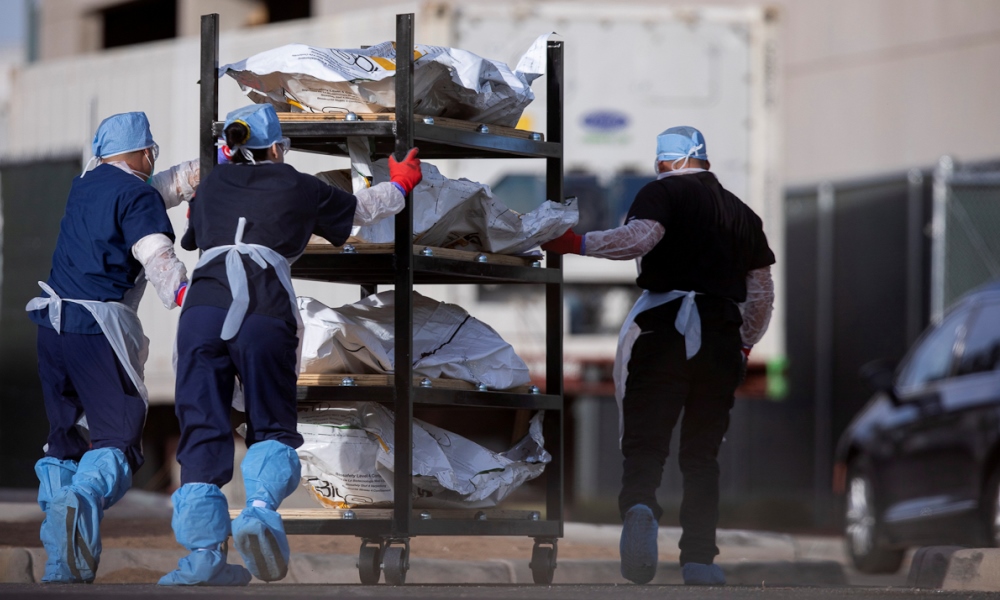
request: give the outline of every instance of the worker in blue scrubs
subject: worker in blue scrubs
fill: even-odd
[[[180,317],[177,342],[176,412],[182,429],[177,454],[183,484],[173,495],[174,513],[172,524],[178,542],[192,552],[158,582],[162,585],[246,585],[253,576],[264,581],[277,581],[287,574],[289,547],[277,506],[300,484],[300,465],[295,449],[304,442],[297,430],[296,397],[297,365],[301,323],[290,275],[290,264],[302,254],[313,232],[338,246],[345,243],[354,225],[369,225],[401,211],[411,190],[422,178],[415,148],[400,163],[390,158],[390,182],[374,185],[352,196],[282,162],[290,142],[282,136],[278,118],[271,105],[251,105],[227,114],[224,132],[232,163],[218,165],[200,186],[198,197],[191,207],[189,227],[181,242],[184,249],[202,249]],[[248,452],[240,465],[246,489],[246,509],[230,524],[227,502],[220,489],[233,476],[234,444],[230,413],[237,376],[242,384]],[[226,542],[230,532],[247,568],[226,563]]]
[[[43,583],[74,583],[94,581],[101,554],[99,527],[104,511],[120,499],[131,485],[133,473],[143,464],[141,438],[148,400],[142,376],[149,345],[135,311],[148,280],[166,309],[180,305],[187,283],[186,269],[173,253],[174,234],[166,212],[167,206],[190,198],[198,176],[191,164],[182,164],[154,179],[152,173],[158,152],[144,112],[116,114],[101,122],[91,146],[97,166],[73,179],[47,283],[38,282],[46,294],[28,302],[29,317],[38,325],[38,365],[49,428],[45,456],[35,466],[40,483],[38,501],[45,515],[40,533],[47,555]]]

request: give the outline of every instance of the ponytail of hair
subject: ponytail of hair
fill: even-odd
[[[243,153],[245,151],[249,151],[253,157],[254,161],[262,161],[267,159],[267,149],[248,149],[238,147],[250,140],[250,129],[248,125],[241,121],[235,121],[225,128],[224,133],[226,144],[232,151],[231,162],[238,164],[246,164],[251,163]]]

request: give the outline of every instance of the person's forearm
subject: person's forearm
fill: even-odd
[[[132,247],[132,254],[142,265],[145,270],[146,277],[155,289],[158,297],[165,307],[169,309],[177,305],[176,301],[178,289],[188,281],[186,267],[176,257],[172,243],[168,237],[162,234],[152,234],[142,238]]]
[[[766,332],[771,318],[775,296],[774,286],[769,267],[749,271],[746,281],[747,289],[747,299],[740,306],[743,317],[743,323],[740,332],[743,343],[748,346],[758,343]]]
[[[357,203],[353,224],[357,226],[371,225],[389,216],[395,215],[402,210],[405,202],[405,197],[398,186],[390,182],[385,182],[360,191],[356,193]]]
[[[664,236],[665,228],[659,222],[651,220],[633,220],[623,226],[609,230],[585,233],[582,248],[582,253],[587,256],[592,256],[616,260],[627,260],[640,257],[651,251]]]
[[[152,176],[150,184],[159,191],[164,200],[165,205],[168,210],[184,201],[190,201],[194,194],[200,180],[200,160],[190,160],[171,167]]]

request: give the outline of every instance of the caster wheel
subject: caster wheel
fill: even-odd
[[[555,548],[551,547],[535,545],[533,549],[531,561],[529,565],[531,570],[534,583],[541,585],[548,585],[552,583],[556,566],[556,555]]]
[[[358,565],[360,580],[363,585],[374,585],[378,583],[381,575],[381,563],[380,550],[379,546],[375,546],[363,545],[360,551]]]
[[[386,583],[390,585],[401,585],[405,584],[406,574],[409,569],[407,548],[402,546],[391,546],[386,547],[382,558],[382,564],[385,576]]]

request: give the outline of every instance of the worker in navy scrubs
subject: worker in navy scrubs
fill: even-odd
[[[282,162],[289,145],[271,105],[251,105],[227,114],[224,132],[232,163],[218,165],[201,185],[182,244],[185,249],[200,249],[204,252],[195,269],[179,323],[177,349],[176,411],[182,431],[178,448],[182,485],[173,495],[174,513],[172,524],[178,542],[192,552],[158,582],[162,585],[246,585],[253,576],[265,581],[281,580],[287,572],[289,548],[277,507],[300,482],[300,465],[295,449],[304,442],[297,430],[296,398],[297,364],[301,321],[290,276],[290,264],[302,254],[313,232],[338,246],[345,243],[354,225],[367,225],[400,212],[410,191],[422,178],[415,148],[400,163],[390,158],[390,182],[375,185],[352,196]],[[240,466],[246,488],[246,509],[230,524],[227,502],[219,487],[232,480],[234,449],[230,412],[237,375],[242,385],[248,450]],[[226,541],[230,532],[247,568],[226,563]]]
[[[663,511],[655,500],[675,423],[681,419],[679,464],[683,477],[683,498],[679,516],[683,532],[679,543],[683,581],[689,585],[723,585],[726,578],[715,563],[719,494],[718,452],[729,424],[729,413],[752,346],[766,333],[775,294],[769,266],[776,262],[763,230],[761,219],[733,194],[723,188],[710,169],[704,136],[694,127],[670,127],[657,137],[656,179],[639,190],[622,227],[578,235],[571,231],[541,247],[549,251],[623,260],[639,260],[638,286],[644,290],[621,328],[614,371],[624,469],[619,503],[623,524],[620,547],[622,576],[637,584],[647,583],[656,575],[658,521]]]
[[[104,511],[118,501],[130,487],[133,474],[143,463],[141,440],[148,399],[142,376],[149,345],[135,311],[148,280],[166,309],[179,306],[187,283],[186,269],[173,252],[174,233],[165,209],[191,197],[199,175],[190,162],[151,177],[158,152],[144,112],[112,115],[101,123],[91,145],[97,167],[73,179],[47,283],[38,282],[46,294],[27,303],[30,318],[38,325],[38,365],[49,426],[45,456],[34,467],[40,482],[38,501],[45,515],[40,534],[48,556],[43,582],[66,583],[94,581],[101,553],[99,527]]]

